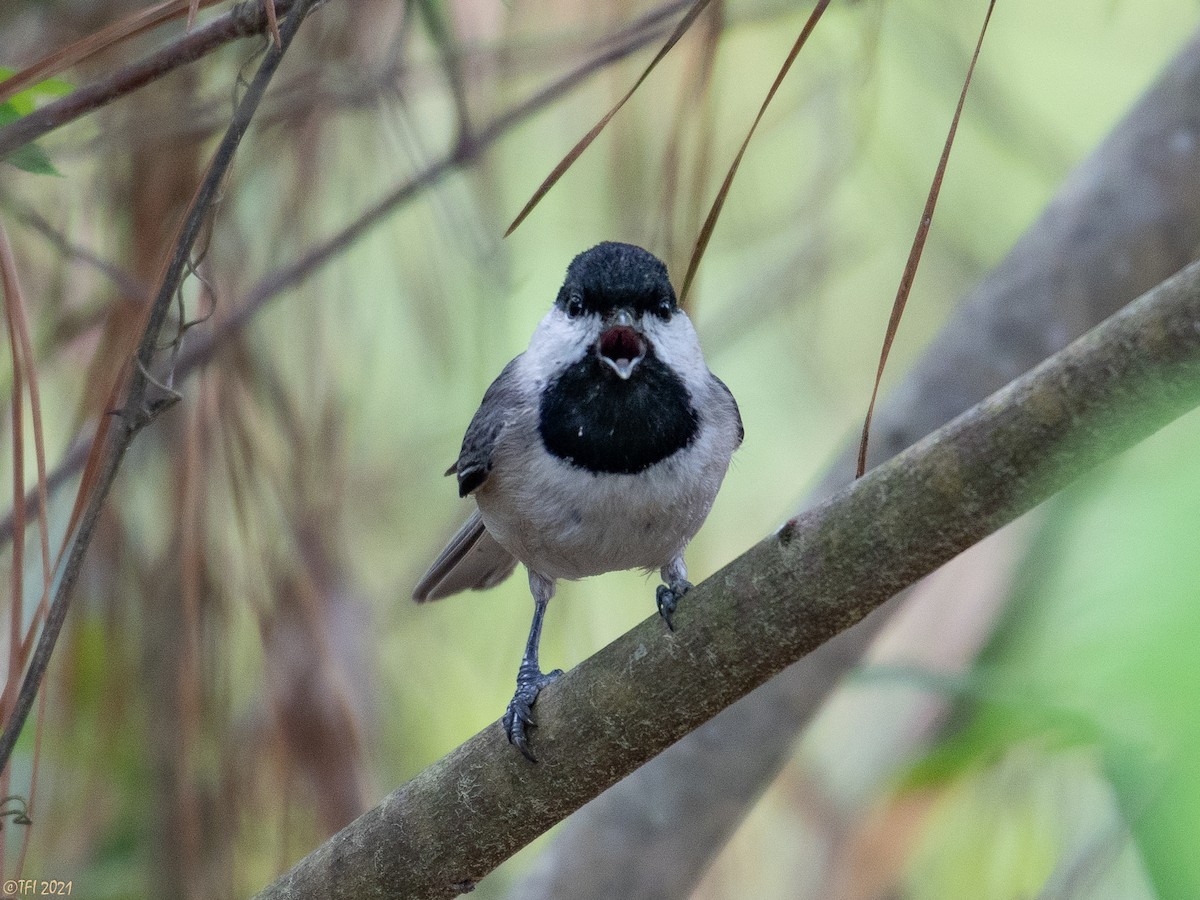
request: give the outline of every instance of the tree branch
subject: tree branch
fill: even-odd
[[[1098,465],[1200,404],[1200,266],[1199,262],[1160,285],[1034,369],[838,494],[786,524],[691,592],[671,633],[653,616],[588,659],[540,694],[535,742],[540,763],[532,766],[509,746],[496,722],[402,787],[304,859],[258,896],[260,900],[305,897],[452,897],[468,889],[503,860],[600,792],[790,664],[858,621],[884,601]]]
[[[157,352],[160,333],[183,276],[192,247],[206,220],[221,182],[280,62],[308,11],[321,0],[297,0],[282,30],[280,47],[271,46],[233,115],[232,120],[199,187],[176,240],[155,299],[150,306],[121,409],[116,413],[117,425],[101,430],[97,475],[75,529],[58,587],[13,709],[0,736],[0,772],[6,766],[39,689],[69,606],[69,601],[102,506],[126,452],[136,435],[171,402],[166,398],[148,399],[148,390],[154,382],[149,373]]]
[[[41,108],[0,129],[0,159],[51,131],[148,84],[176,69],[195,61],[235,39],[263,33],[268,26],[263,0],[245,0],[227,13],[194,30],[145,58]],[[277,13],[282,16],[291,8],[295,0],[274,0]]]
[[[131,93],[235,40],[264,33],[268,26],[263,0],[245,0],[227,13],[188,33],[145,58],[40,108],[0,129],[0,158],[60,127]],[[638,49],[662,33],[672,17],[692,0],[667,0],[630,23],[605,36],[600,45],[603,49],[588,63],[571,72],[585,77]],[[274,0],[277,13],[282,16],[290,9],[295,0]]]

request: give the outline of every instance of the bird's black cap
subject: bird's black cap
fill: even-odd
[[[556,305],[566,310],[573,297],[580,299],[583,313],[597,313],[604,317],[622,306],[636,314],[651,313],[663,314],[664,306],[672,313],[679,307],[665,264],[651,253],[636,245],[614,242],[603,242],[577,255],[568,267],[565,280],[556,300]]]

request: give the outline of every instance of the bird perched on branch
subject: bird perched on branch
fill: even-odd
[[[708,515],[743,431],[738,406],[726,385],[708,370],[693,325],[678,304],[664,264],[644,248],[606,241],[578,255],[571,263],[554,305],[535,331],[527,350],[509,363],[490,386],[465,434],[458,460],[445,474],[456,474],[460,496],[473,496],[478,507],[415,587],[414,598],[423,603],[465,590],[490,588],[509,576],[519,561],[527,567],[535,610],[513,697],[502,719],[508,738],[528,759],[531,709],[540,690],[562,672],[542,673],[537,656],[543,617],[557,582],[628,569],[659,570],[664,583],[657,588],[657,608],[669,628],[679,599],[691,588],[682,554]]]

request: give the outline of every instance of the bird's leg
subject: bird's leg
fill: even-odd
[[[661,569],[661,576],[665,584],[658,586],[656,593],[656,602],[659,613],[669,629],[673,631],[673,615],[677,607],[678,602],[692,587],[691,583],[687,581],[687,570],[682,555],[676,557],[667,565]]]
[[[562,670],[554,670],[548,673],[542,673],[539,666],[538,653],[543,620],[547,605],[556,590],[554,581],[530,570],[529,575],[530,588],[535,602],[534,615],[525,650],[518,673],[516,691],[504,714],[503,724],[510,743],[514,744],[528,760],[537,762],[528,747],[527,727],[535,725],[531,709],[541,689],[562,675]]]

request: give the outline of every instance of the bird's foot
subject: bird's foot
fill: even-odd
[[[667,585],[659,585],[656,592],[656,602],[659,613],[670,631],[674,631],[673,616],[679,601],[693,586],[685,580],[679,580]]]
[[[518,748],[523,755],[532,762],[537,761],[529,749],[528,743],[527,728],[537,726],[532,713],[532,707],[538,695],[543,688],[559,678],[563,673],[560,668],[547,673],[540,672],[536,665],[531,666],[523,663],[518,673],[516,691],[505,712],[502,721],[509,742]]]

